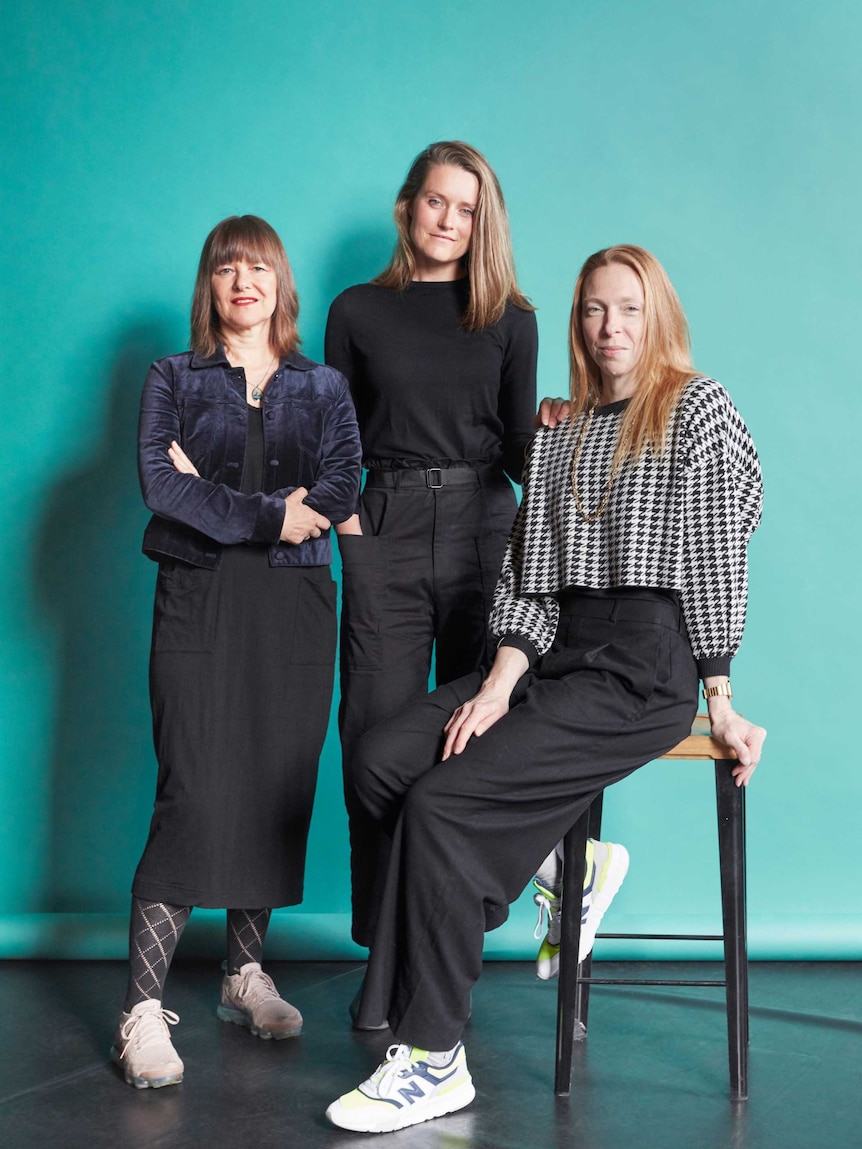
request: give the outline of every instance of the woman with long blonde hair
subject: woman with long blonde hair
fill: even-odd
[[[398,193],[394,210],[397,238],[391,262],[372,282],[351,287],[333,301],[326,330],[326,361],[347,376],[356,405],[367,477],[356,516],[337,528],[343,566],[340,730],[350,831],[354,940],[370,947],[388,854],[388,840],[356,799],[352,764],[358,737],[427,688],[433,655],[438,686],[490,663],[494,651],[486,631],[494,589],[517,505],[510,479],[520,483],[526,448],[533,434],[536,403],[537,328],[533,307],[517,285],[505,202],[497,176],[482,153],[460,140],[434,143],[417,155]],[[380,1028],[381,1020],[356,1013],[352,1010],[358,1028]],[[539,419],[555,424],[559,405],[546,401]]]
[[[534,310],[517,285],[505,205],[497,177],[482,154],[464,142],[433,143],[415,158],[397,196],[393,213],[398,237],[390,263],[372,282],[348,288],[332,302],[326,329],[326,361],[348,377],[360,425],[366,481],[355,516],[337,528],[343,571],[339,720],[350,831],[354,941],[370,947],[389,843],[357,801],[353,780],[353,751],[360,735],[426,689],[433,663],[438,685],[474,670],[489,658],[487,627],[493,591],[517,505],[510,478],[519,483],[536,407],[537,328]],[[363,1027],[376,1027],[380,1019],[353,1018]]]
[[[469,1105],[475,1093],[460,1036],[470,1013],[470,990],[481,972],[483,932],[521,892],[538,862],[577,820],[598,792],[666,752],[690,732],[701,679],[714,735],[737,756],[736,785],[747,785],[760,757],[765,731],[734,712],[728,669],[742,637],[747,593],[747,542],[760,520],[762,493],[759,460],[744,422],[723,386],[691,367],[683,309],[660,263],[642,248],[621,244],[590,256],[577,279],[570,329],[573,412],[559,426],[538,431],[525,472],[524,496],[508,546],[490,623],[498,648],[489,673],[475,672],[438,690],[365,736],[359,749],[356,783],[364,807],[393,835],[391,862],[366,980],[367,1005],[386,1017],[396,1039],[382,1064],[361,1086],[336,1100],[326,1113],[335,1125],[358,1131],[386,1133]]]

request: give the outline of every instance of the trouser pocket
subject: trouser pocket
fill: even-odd
[[[341,659],[343,666],[359,670],[379,670],[382,666],[382,621],[385,583],[386,553],[386,540],[370,535],[341,535],[339,539],[342,567]]]

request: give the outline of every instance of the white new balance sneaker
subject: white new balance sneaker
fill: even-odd
[[[338,1127],[354,1131],[380,1133],[395,1131],[462,1109],[474,1099],[475,1091],[466,1063],[464,1047],[460,1041],[442,1065],[432,1064],[426,1060],[428,1051],[401,1044],[391,1046],[384,1061],[370,1077],[357,1088],[334,1101],[326,1111],[327,1118]]]

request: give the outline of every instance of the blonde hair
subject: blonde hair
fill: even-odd
[[[271,321],[269,339],[271,350],[281,358],[297,348],[300,342],[297,325],[299,302],[292,271],[283,244],[275,231],[265,220],[253,215],[230,216],[216,225],[206,238],[200,258],[191,308],[191,348],[207,357],[212,356],[223,339],[219,317],[214,305],[212,286],[212,275],[218,267],[239,260],[250,263],[260,261],[275,271],[277,288],[276,306]]]
[[[604,249],[590,256],[583,265],[575,285],[569,335],[572,418],[602,402],[601,374],[586,345],[583,330],[583,295],[588,278],[598,268],[618,264],[628,267],[637,275],[644,291],[644,342],[637,368],[637,388],[625,413],[614,462],[619,463],[624,455],[636,459],[650,446],[658,455],[664,451],[669,420],[685,386],[696,373],[691,361],[688,324],[680,301],[662,265],[650,252],[638,246],[623,244]]]
[[[478,150],[461,141],[444,141],[430,145],[416,157],[398,193],[393,213],[398,235],[391,262],[371,283],[397,290],[405,290],[414,278],[415,260],[410,234],[410,221],[414,202],[420,193],[431,169],[437,166],[454,166],[471,173],[477,178],[479,187],[470,246],[464,262],[470,286],[470,299],[461,323],[470,331],[481,330],[499,322],[509,301],[523,310],[535,310],[518,287],[512,251],[507,212],[500,184],[490,164]]]

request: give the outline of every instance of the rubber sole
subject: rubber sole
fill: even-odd
[[[220,1020],[247,1028],[253,1035],[265,1040],[281,1040],[301,1035],[302,1029],[302,1024],[294,1028],[282,1031],[276,1031],[259,1027],[255,1025],[250,1015],[243,1011],[230,1008],[220,1004],[217,1008],[217,1015]]]
[[[129,1072],[126,1064],[116,1047],[112,1045],[110,1053],[110,1059],[121,1071],[127,1083],[137,1089],[155,1088],[161,1088],[169,1085],[183,1083],[183,1071],[158,1078],[145,1078],[133,1075]]]
[[[462,1109],[471,1103],[475,1096],[475,1088],[470,1079],[449,1092],[409,1107],[394,1114],[388,1105],[381,1103],[380,1111],[371,1115],[348,1110],[341,1112],[340,1099],[327,1108],[326,1117],[334,1126],[352,1131],[371,1133],[381,1133],[397,1131]]]

